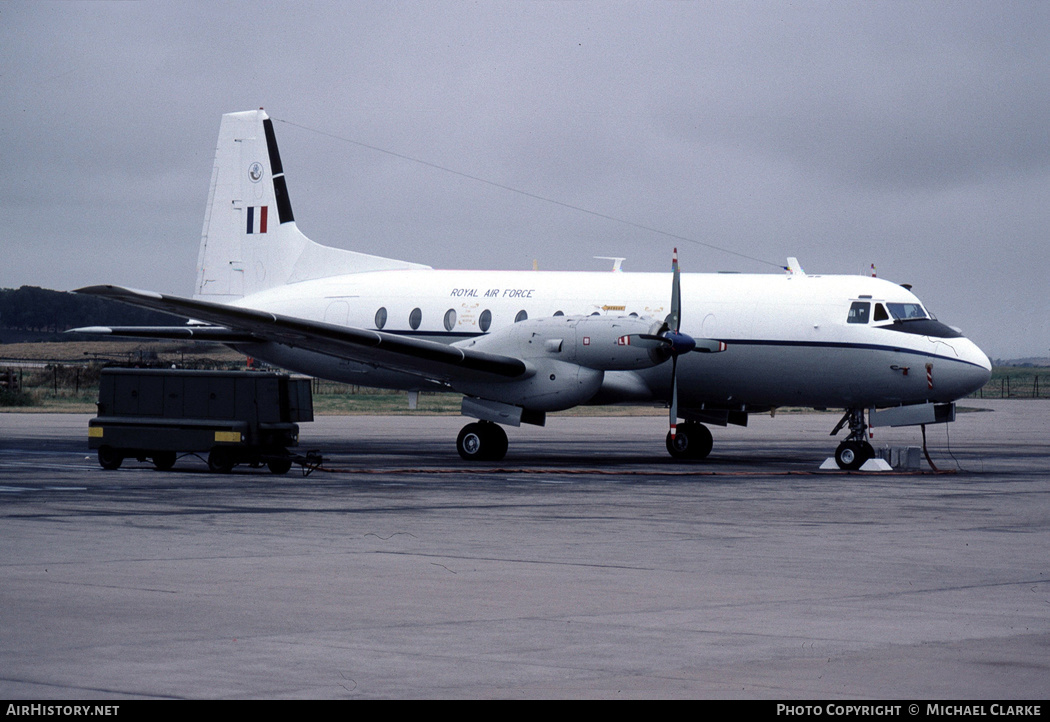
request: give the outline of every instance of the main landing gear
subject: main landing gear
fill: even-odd
[[[708,456],[713,446],[713,439],[711,433],[706,426],[697,422],[686,422],[677,426],[674,438],[669,431],[666,438],[666,446],[668,451],[675,460],[702,460]]]
[[[850,432],[849,437],[838,446],[835,452],[835,460],[840,469],[847,470],[858,470],[867,461],[875,457],[875,450],[865,437],[867,426],[864,420],[864,411],[860,408],[852,408],[848,410],[832,432],[832,436],[836,435],[845,425],[849,425]]]
[[[473,461],[497,461],[503,459],[508,449],[508,437],[502,427],[494,423],[486,421],[480,421],[466,425],[459,434],[457,440],[457,449],[459,454],[464,460]]]
[[[460,432],[457,439],[457,450],[462,459],[469,461],[498,461],[504,458],[508,449],[508,438],[503,428],[494,422],[478,421],[466,425]],[[686,461],[701,460],[707,457],[712,449],[713,443],[711,432],[703,424],[695,422],[687,422],[678,425],[674,440],[668,432],[666,440],[667,450],[675,460]]]

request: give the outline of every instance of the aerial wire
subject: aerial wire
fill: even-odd
[[[691,238],[586,208],[517,188],[411,156],[298,123],[270,116],[272,120],[313,133],[425,166],[503,190],[593,216],[684,242],[694,244],[783,270],[789,270],[786,266]]]

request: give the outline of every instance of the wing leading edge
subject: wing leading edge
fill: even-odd
[[[72,330],[81,333],[104,333],[153,338],[180,338],[237,343],[258,343],[273,342],[438,380],[474,378],[478,372],[510,380],[526,377],[531,371],[520,359],[372,330],[339,326],[250,309],[109,285],[100,285],[77,289],[77,293],[104,297],[134,305],[195,319],[219,326],[153,327],[87,327]]]

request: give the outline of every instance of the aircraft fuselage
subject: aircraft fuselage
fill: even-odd
[[[922,306],[909,290],[885,280],[860,276],[731,274],[682,274],[682,331],[694,337],[725,341],[725,352],[682,356],[679,368],[679,392],[682,405],[756,410],[784,406],[827,407],[871,407],[954,400],[980,388],[991,375],[988,359],[969,339],[932,319],[849,321],[853,304]],[[494,333],[520,320],[557,316],[636,316],[662,323],[670,305],[669,274],[410,270],[361,273],[290,284],[242,298],[236,305],[335,324],[453,342]],[[282,367],[362,385],[410,389],[442,388],[418,377],[273,344],[257,344],[244,350]],[[665,403],[670,393],[669,363],[646,369],[605,372],[606,379],[592,403]]]

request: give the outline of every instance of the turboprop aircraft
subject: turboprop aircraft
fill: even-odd
[[[848,435],[834,453],[839,467],[855,470],[875,454],[865,435],[869,425],[906,425],[953,421],[954,401],[982,387],[990,377],[990,360],[960,332],[934,319],[909,289],[876,277],[805,274],[793,258],[782,274],[680,274],[676,252],[670,273],[495,271],[436,270],[423,265],[319,245],[298,230],[271,119],[261,110],[223,115],[200,247],[195,293],[193,299],[111,286],[92,286],[78,291],[187,317],[193,321],[176,327],[89,327],[74,331],[140,337],[220,341],[248,355],[296,372],[371,387],[461,394],[463,415],[476,419],[461,430],[456,449],[467,460],[501,460],[509,442],[501,425],[544,424],[547,413],[585,404],[645,404],[670,408],[666,448],[676,460],[702,460],[713,448],[707,425],[746,425],[748,415],[784,406],[844,409],[832,436],[848,425]]]

